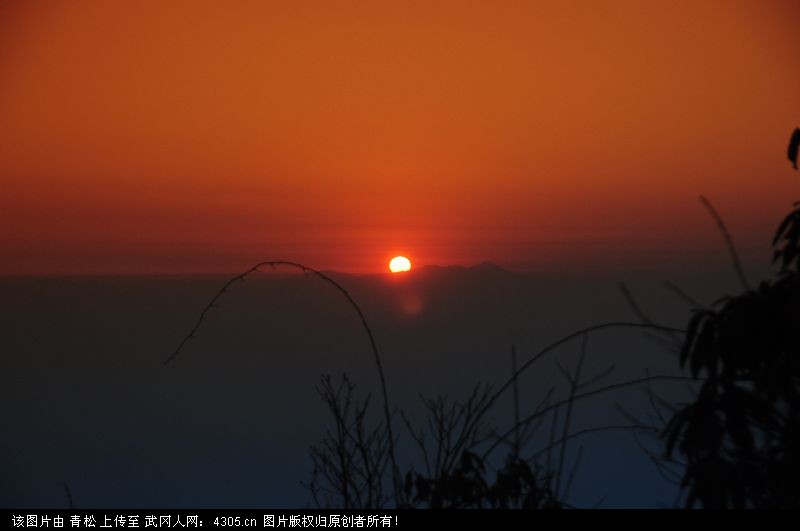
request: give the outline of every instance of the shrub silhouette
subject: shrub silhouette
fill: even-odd
[[[388,448],[388,431],[383,423],[378,423],[375,427],[369,428],[366,420],[370,401],[370,396],[360,403],[355,397],[355,385],[345,374],[337,386],[329,375],[324,375],[317,390],[334,420],[334,430],[329,432],[321,443],[311,446],[310,451],[313,467],[311,481],[304,486],[311,492],[315,504],[320,507],[340,507],[344,509],[372,508],[383,507],[390,501],[391,495],[385,492],[385,476],[390,463]]]
[[[481,508],[519,509],[562,508],[563,504],[548,486],[546,480],[525,460],[511,453],[507,458],[504,467],[497,472],[495,482],[490,484],[486,478],[485,463],[480,456],[472,452],[464,451],[456,467],[447,475],[437,478],[430,478],[410,471],[406,477],[406,495],[415,502],[434,509]]]
[[[481,455],[476,449],[497,435],[484,424],[483,415],[491,405],[494,395],[490,386],[477,384],[465,401],[452,404],[444,397],[423,400],[433,441],[427,445],[423,431],[414,429],[408,418],[404,417],[407,429],[423,454],[425,473],[410,470],[406,473],[404,492],[408,506],[441,509],[478,508],[561,508],[552,480],[552,474],[545,473],[544,468],[520,457],[520,448],[530,431],[516,431],[514,442],[502,468],[492,478],[487,469],[488,454]],[[519,410],[518,398],[515,392],[515,412]],[[516,386],[516,377],[511,382]],[[520,421],[515,414],[516,424]],[[511,358],[515,360],[515,350]]]
[[[665,429],[667,457],[677,451],[686,459],[687,465],[682,483],[687,490],[686,505],[691,507],[698,503],[707,508],[757,508],[800,507],[800,398],[800,245],[800,207],[789,214],[780,225],[772,242],[776,247],[773,261],[781,265],[776,277],[738,295],[721,299],[710,308],[698,310],[691,319],[681,353],[680,364],[689,369],[693,377],[705,377],[696,398],[676,412]]]
[[[370,340],[379,376],[383,419],[371,428],[368,421],[369,397],[361,403],[355,397],[353,383],[345,376],[338,386],[325,376],[318,390],[334,419],[334,428],[311,452],[313,471],[308,487],[317,506],[349,508],[404,507],[459,508],[563,508],[572,477],[561,490],[566,440],[578,435],[604,429],[654,430],[652,425],[594,427],[570,434],[570,412],[575,401],[630,385],[648,385],[656,379],[681,381],[683,376],[651,376],[613,384],[597,389],[583,391],[608,373],[579,381],[587,334],[606,327],[638,327],[664,333],[681,345],[680,366],[688,369],[700,387],[694,400],[682,406],[666,405],[673,414],[661,432],[666,440],[666,459],[680,453],[685,462],[682,478],[687,507],[800,507],[800,350],[800,201],[775,231],[773,261],[780,266],[776,276],[750,289],[724,224],[707,200],[703,200],[724,234],[744,291],[736,296],[723,298],[707,309],[698,305],[686,331],[658,325],[645,318],[643,323],[611,322],[590,327],[561,338],[530,358],[494,393],[480,384],[465,401],[451,404],[445,399],[424,399],[433,445],[429,447],[405,416],[407,431],[423,452],[426,471],[409,470],[402,481],[394,450],[397,440],[381,361],[372,333],[360,308],[344,288],[320,272],[290,261],[263,262],[229,281],[204,309],[194,327],[166,362],[173,360],[199,329],[210,310],[231,285],[265,266],[286,265],[319,277],[336,287],[355,309]],[[570,389],[568,398],[550,404],[548,395],[531,414],[520,420],[516,402],[514,426],[499,435],[484,428],[484,416],[507,389],[516,388],[519,375],[555,348],[578,337],[584,338],[584,351],[573,376],[562,369]],[[521,431],[536,430],[547,415],[552,417],[550,449],[561,445],[557,467],[542,465],[533,457],[521,458]],[[512,447],[493,477],[488,473],[490,453],[502,443]],[[559,407],[567,410],[562,429],[557,430]],[[556,442],[555,431],[564,431]]]
[[[780,262],[782,273],[786,273],[790,271],[793,265],[797,271],[800,271],[800,201],[794,204],[797,208],[786,216],[779,227],[773,239],[773,246],[776,247],[773,258],[773,262]]]
[[[423,399],[433,440],[432,445],[426,444],[423,432],[414,429],[409,419],[403,415],[407,429],[424,454],[425,474],[410,469],[406,474],[399,508],[560,508],[562,504],[549,486],[551,477],[518,456],[516,445],[493,480],[487,472],[486,458],[472,450],[488,439],[490,434],[480,421],[483,409],[491,398],[490,386],[477,385],[465,401],[451,404],[446,398]],[[311,479],[306,486],[318,507],[352,509],[384,507],[392,500],[386,492],[388,434],[382,422],[370,428],[367,421],[370,398],[360,401],[355,398],[355,386],[345,374],[339,384],[334,384],[330,376],[324,375],[317,390],[335,422],[320,444],[312,446],[310,451],[313,467]]]
[[[407,434],[422,452],[422,465],[407,470],[398,508],[554,508],[571,507],[566,501],[583,451],[581,446],[569,473],[565,462],[568,440],[599,431],[642,431],[658,433],[656,428],[636,422],[629,425],[602,425],[573,431],[570,419],[575,403],[627,387],[648,385],[656,381],[686,382],[690,378],[670,375],[655,375],[599,386],[595,385],[614,371],[614,366],[588,378],[582,376],[588,333],[607,328],[630,328],[675,333],[683,331],[654,324],[612,322],[581,329],[552,343],[533,356],[518,369],[514,366],[512,377],[495,392],[487,385],[477,384],[465,400],[454,402],[445,397],[422,398],[426,416],[419,429],[403,414]],[[355,387],[345,375],[340,386],[332,385],[330,376],[323,376],[320,394],[334,420],[334,429],[328,431],[322,442],[310,449],[314,472],[307,486],[318,508],[382,508],[391,498],[382,495],[386,488],[376,473],[385,470],[386,433],[381,424],[369,429],[367,410],[369,398],[359,403],[354,397]],[[505,391],[516,386],[520,374],[554,349],[577,337],[584,339],[580,357],[572,372],[555,361],[568,385],[567,397],[553,400],[553,387],[530,414],[521,419],[515,392],[515,422],[509,429],[498,432],[488,427],[486,415]],[[530,441],[548,418],[551,425],[549,443],[542,449],[532,451]],[[495,451],[502,446],[511,447],[495,473],[489,471],[499,463]]]

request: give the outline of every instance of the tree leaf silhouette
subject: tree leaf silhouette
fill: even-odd
[[[798,150],[800,147],[800,128],[796,128],[791,136],[788,148],[788,159],[792,162],[795,169],[798,169],[797,158],[798,160]]]

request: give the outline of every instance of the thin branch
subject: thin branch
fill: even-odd
[[[616,368],[616,364],[611,364],[609,367],[595,376],[578,384],[578,389],[584,388],[594,384],[601,380],[613,372]]]
[[[522,429],[520,447],[525,446],[538,431],[545,419],[544,417],[539,417],[536,422],[530,423],[523,426]],[[533,410],[535,412],[548,405],[551,397],[555,390],[555,387],[551,387]],[[514,421],[518,423],[518,420]]]
[[[701,309],[705,308],[705,306],[689,295],[683,290],[671,281],[665,281],[664,285],[667,289],[675,294],[680,298],[686,302],[691,306]]]
[[[595,331],[610,328],[649,328],[659,330],[685,333],[686,330],[653,324],[647,324],[628,322],[608,322],[587,327],[571,333],[553,342],[538,352],[520,367],[517,370],[514,375],[501,386],[488,400],[483,407],[474,418],[473,422],[477,423],[489,410],[493,405],[513,383],[514,379],[519,377],[522,373],[535,363],[560,346],[584,334]]]
[[[748,291],[751,289],[747,280],[731,236],[721,216],[705,196],[700,196],[699,200],[708,211],[712,217],[716,222],[729,250],[733,267],[744,289]]]
[[[655,325],[655,323],[644,311],[635,299],[631,291],[624,282],[619,282],[619,288],[623,296],[635,315],[637,316],[642,323],[650,325]],[[681,340],[677,333],[669,330],[667,333],[672,340],[672,346],[681,345]]]
[[[560,409],[556,406],[553,410],[552,422],[551,422],[548,448],[555,448],[554,442],[556,438],[556,433],[559,417]],[[552,463],[552,454],[549,449],[546,456],[546,464],[548,475],[548,487],[551,487],[552,473],[553,468]],[[497,440],[503,440],[508,435],[504,435]]]
[[[519,424],[519,398],[518,379],[514,377],[517,371],[517,364],[516,347],[512,344],[511,351],[511,369],[513,381],[513,410],[515,423]],[[514,440],[513,451],[514,457],[518,456],[520,447],[520,435],[519,430],[515,430],[515,435]]]
[[[640,450],[651,462],[654,466],[658,474],[667,482],[680,487],[683,474],[669,468],[666,463],[668,462],[680,466],[680,463],[674,460],[666,460],[662,457],[655,454],[647,448],[637,436],[634,432],[633,438]]]
[[[424,429],[420,428],[418,433],[414,428],[410,420],[405,413],[401,410],[400,414],[412,439],[420,449],[423,457],[427,475],[430,476],[432,472],[427,450],[426,450]]]
[[[555,403],[537,412],[530,415],[521,421],[523,425],[530,422],[554,409],[567,404],[571,400],[578,400],[604,393],[609,391],[641,384],[650,381],[696,381],[695,378],[683,376],[674,376],[665,375],[661,376],[653,376],[635,379],[613,384],[590,391],[578,394],[572,398],[563,400]],[[514,426],[501,435],[482,455],[482,459],[486,459],[491,452],[504,440],[508,438],[514,431]]]
[[[560,486],[566,452],[567,435],[569,431],[574,401],[580,382],[581,374],[587,350],[588,340],[588,334],[584,334],[580,352],[579,359],[576,366],[574,375],[569,378],[570,385],[569,402],[567,403],[566,412],[562,436],[562,442],[559,457],[559,462],[556,475],[556,484],[554,492],[558,495],[560,492]]]
[[[606,501],[607,497],[607,495],[603,495],[593,506],[589,507],[589,509],[597,509]]]
[[[575,461],[569,475],[565,489],[562,498],[566,500],[568,499],[575,476],[583,455],[584,447],[582,444],[579,448]]]
[[[635,315],[637,316],[642,323],[651,324],[655,324],[643,310],[639,305],[633,296],[630,290],[624,282],[620,282],[618,285],[623,296]]]
[[[67,498],[68,506],[69,509],[73,509],[74,507],[72,494],[68,484],[65,480],[63,483],[63,487]]]
[[[568,434],[564,438],[557,440],[538,450],[532,454],[527,458],[527,462],[533,462],[541,456],[556,447],[562,444],[564,440],[572,440],[592,433],[618,431],[644,431],[658,433],[655,428],[637,423],[630,425],[610,425],[587,428]]]
[[[209,311],[216,306],[217,301],[237,282],[242,281],[251,274],[259,272],[262,267],[288,266],[299,270],[305,274],[310,274],[314,275],[331,285],[343,295],[356,312],[368,337],[371,347],[379,377],[382,394],[384,414],[389,440],[389,455],[392,466],[392,476],[396,504],[400,506],[400,490],[399,470],[395,456],[394,439],[390,406],[386,381],[382,363],[372,331],[363,312],[347,290],[330,277],[319,271],[299,263],[290,261],[279,260],[260,262],[244,272],[228,280],[202,311],[197,321],[190,331],[179,344],[174,353],[164,361],[165,366],[176,358],[189,340],[193,338],[205,320]]]

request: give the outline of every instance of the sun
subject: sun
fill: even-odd
[[[397,273],[409,271],[411,268],[411,263],[409,259],[403,256],[396,256],[390,260],[389,265],[389,270],[393,273]]]

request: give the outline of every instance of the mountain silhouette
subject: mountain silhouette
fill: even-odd
[[[510,271],[501,267],[493,262],[489,261],[484,261],[476,265],[468,268],[469,270],[474,271],[494,272],[501,273],[510,273]]]
[[[421,266],[411,270],[410,274],[414,274],[418,276],[422,275],[439,274],[445,273],[454,274],[508,274],[512,273],[491,261],[484,261],[473,266],[451,265],[442,266],[438,265],[429,265]]]

